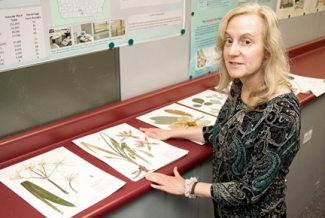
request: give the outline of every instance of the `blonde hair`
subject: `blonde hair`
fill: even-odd
[[[287,79],[289,71],[289,66],[288,59],[283,41],[281,32],[279,28],[278,21],[275,12],[270,8],[266,6],[261,6],[254,2],[241,5],[231,10],[224,16],[219,28],[217,39],[217,50],[220,55],[219,58],[219,64],[220,80],[217,86],[217,90],[220,91],[225,90],[233,79],[229,75],[225,63],[223,51],[225,45],[225,41],[224,37],[228,24],[232,18],[238,15],[249,14],[256,14],[262,18],[264,22],[264,31],[263,29],[265,52],[267,57],[264,62],[262,68],[264,71],[264,82],[263,86],[254,90],[250,95],[247,105],[247,109],[251,110],[262,104],[267,102],[270,98],[276,92],[276,88],[280,85],[284,85],[290,88],[290,84]]]

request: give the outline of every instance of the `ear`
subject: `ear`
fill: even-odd
[[[264,59],[267,59],[269,56],[269,52],[265,49]]]

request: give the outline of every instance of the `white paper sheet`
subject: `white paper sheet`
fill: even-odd
[[[319,85],[323,85],[322,84],[325,80],[323,79],[309,77],[301,76],[293,74],[288,75],[290,76],[289,82],[290,82],[294,90],[295,94],[302,93],[307,93],[311,91],[311,90]]]
[[[179,103],[184,105],[210,114],[216,116],[218,115],[221,108],[227,98],[227,95],[211,90],[205,90],[205,91],[184,99],[178,102]]]
[[[204,126],[212,125],[215,123],[216,117],[182,105],[175,103],[169,105],[150,112],[136,118],[140,120],[162,129],[180,129],[197,128],[201,128]],[[194,142],[201,145],[205,143],[194,141]]]
[[[8,167],[0,170],[0,181],[25,200],[46,217],[59,218],[71,217],[75,215],[110,195],[119,189],[124,186],[125,182],[109,174],[94,166],[70,151],[63,147],[59,147],[46,153]],[[54,203],[48,199],[55,199],[55,196],[60,197],[60,201],[57,197]],[[41,191],[40,188],[45,190],[51,194]],[[36,195],[32,194],[35,191],[36,189]],[[29,191],[31,187],[33,190]],[[65,200],[64,203],[61,199]]]
[[[324,82],[320,84],[319,84],[311,89],[312,93],[317,97],[318,97],[323,94],[325,93],[325,82]]]
[[[147,138],[145,134],[139,130],[127,124],[123,123],[123,124],[118,125],[84,137],[72,141],[78,146],[104,162],[131,180],[136,181],[140,180],[147,172],[156,170],[182,157],[188,153],[188,151],[168,144],[162,141],[150,138]]]

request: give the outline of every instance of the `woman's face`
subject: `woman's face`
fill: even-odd
[[[226,29],[225,36],[224,56],[225,64],[229,74],[233,78],[239,78],[243,83],[248,82],[259,82],[263,79],[262,64],[265,58],[265,54],[263,34],[264,22],[262,18],[255,14],[245,14],[241,15],[237,15],[230,20]]]

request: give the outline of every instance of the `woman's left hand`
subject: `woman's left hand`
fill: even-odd
[[[155,188],[156,189],[167,192],[171,194],[180,195],[184,195],[185,189],[185,181],[178,172],[177,167],[174,167],[174,176],[169,176],[159,173],[148,173],[144,176],[147,180],[152,182],[151,187]]]

